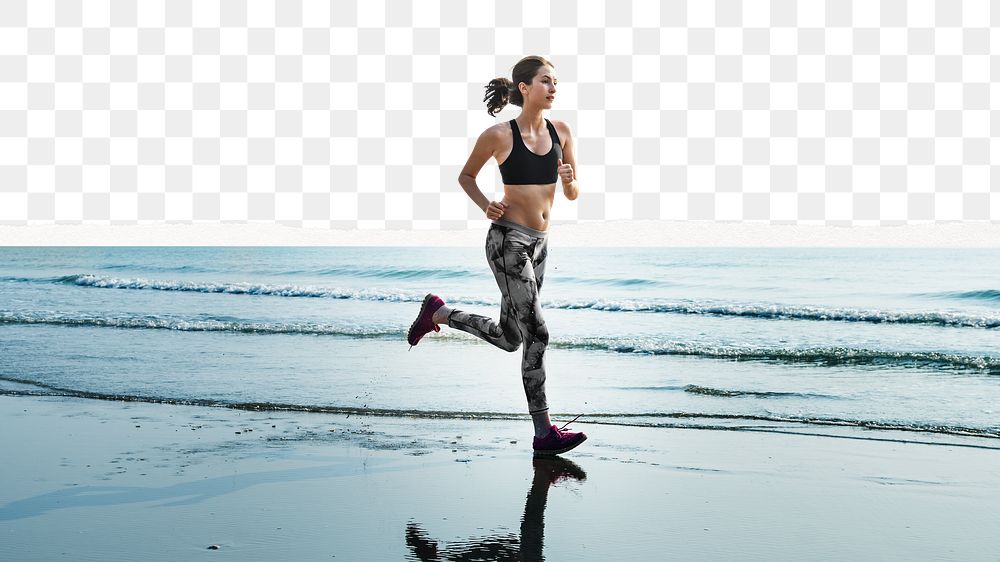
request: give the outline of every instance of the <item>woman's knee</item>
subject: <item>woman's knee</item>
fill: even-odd
[[[517,351],[520,347],[522,342],[522,338],[520,332],[512,327],[508,327],[507,329],[503,329],[499,338],[495,340],[495,345],[504,351],[511,352]]]
[[[521,346],[521,341],[519,340],[514,341],[506,339],[499,341],[499,347],[505,351],[510,352],[514,352],[518,350]]]
[[[543,346],[547,346],[549,341],[549,332],[546,325],[543,323],[539,323],[535,328],[533,332],[533,339],[535,343]]]

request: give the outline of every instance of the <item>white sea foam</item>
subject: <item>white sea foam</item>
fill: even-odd
[[[670,301],[654,298],[640,299],[583,299],[543,300],[542,307],[567,310],[586,309],[614,312],[670,313],[746,317],[750,318],[904,324],[926,324],[957,327],[990,328],[1000,327],[1000,313],[968,314],[944,311],[886,311],[882,310],[791,305],[767,303],[728,303],[709,301]],[[58,282],[90,287],[118,289],[178,291],[276,296],[281,297],[300,297],[402,302],[421,302],[426,293],[411,290],[376,288],[366,289],[249,283],[200,282],[135,278],[120,278],[87,274],[64,276]],[[499,305],[499,300],[459,296],[448,300],[454,303],[493,306]]]

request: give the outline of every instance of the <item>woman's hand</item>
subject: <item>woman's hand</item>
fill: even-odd
[[[503,215],[505,210],[508,206],[507,202],[499,201],[501,202],[491,201],[486,210],[486,216],[491,220],[495,220],[499,218]]]
[[[569,163],[564,164],[561,159],[558,159],[557,164],[558,168],[557,169],[558,173],[561,178],[562,183],[567,184],[572,182],[575,178],[573,168]]]

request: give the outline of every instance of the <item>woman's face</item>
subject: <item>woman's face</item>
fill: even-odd
[[[531,85],[522,82],[523,86],[521,89],[525,101],[525,105],[535,105],[545,108],[551,107],[553,102],[556,91],[556,86],[558,81],[552,68],[544,65],[537,70]]]

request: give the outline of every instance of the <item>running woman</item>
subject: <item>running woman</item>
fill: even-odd
[[[441,298],[433,294],[426,295],[419,313],[408,332],[408,343],[413,347],[427,333],[440,330],[440,324],[472,334],[508,352],[513,352],[522,347],[521,373],[524,390],[535,431],[533,447],[536,454],[559,454],[573,449],[586,439],[585,433],[567,431],[552,424],[546,397],[544,356],[549,337],[539,300],[547,253],[547,230],[557,182],[568,200],[575,200],[579,193],[575,172],[574,144],[569,126],[561,121],[544,118],[543,111],[551,108],[555,97],[557,81],[553,64],[540,56],[527,56],[512,68],[512,79],[497,77],[486,86],[487,112],[494,117],[508,102],[522,108],[519,117],[489,127],[481,134],[458,179],[463,189],[492,222],[487,234],[485,248],[487,260],[502,294],[499,321],[446,306]],[[477,186],[476,176],[491,156],[497,160],[504,184],[504,196],[501,201],[490,201]]]

